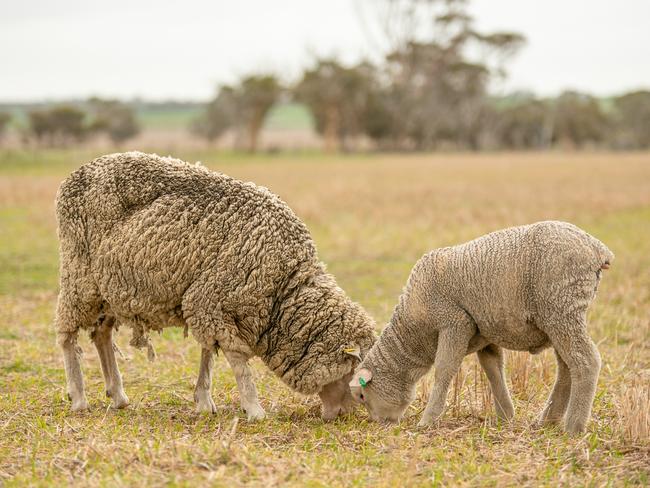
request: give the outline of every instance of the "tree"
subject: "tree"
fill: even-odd
[[[319,60],[314,68],[306,71],[294,90],[296,98],[306,104],[310,109],[316,122],[316,129],[324,138],[326,151],[332,151],[347,148],[348,138],[363,133],[373,89],[374,68],[366,63],[353,67],[347,68],[333,60]]]
[[[251,152],[256,152],[258,145],[259,137],[265,117],[272,106],[278,99],[281,93],[281,87],[274,75],[246,76],[235,86],[225,86],[220,89],[216,97],[206,107],[204,114],[193,124],[193,131],[211,141],[217,138],[230,128],[246,133],[246,147]]]
[[[551,142],[552,116],[551,108],[548,103],[530,96],[516,97],[507,106],[496,111],[494,123],[498,146],[512,149],[547,148]]]
[[[233,88],[226,86],[220,89],[216,97],[208,103],[204,112],[192,125],[193,132],[211,142],[217,139],[227,130],[235,125],[237,110]]]
[[[0,112],[0,140],[1,142],[3,138],[7,129],[9,123],[11,119],[11,114],[10,114],[6,112]]]
[[[601,109],[596,99],[589,95],[572,91],[568,91],[561,94],[555,101],[552,113],[553,135],[553,141],[557,144],[579,147],[589,144],[598,144],[605,140],[610,123],[606,116]]]
[[[32,111],[28,114],[30,130],[39,142],[51,145],[66,145],[72,142],[78,142],[84,139],[88,129],[84,123],[85,113],[81,110],[68,104],[48,109],[36,110]]]
[[[637,91],[622,95],[614,99],[614,104],[616,128],[613,143],[615,147],[626,149],[635,149],[650,148],[650,91]]]
[[[138,134],[140,130],[134,111],[129,105],[116,100],[104,100],[97,98],[91,98],[88,102],[93,116],[93,120],[90,126],[90,130],[105,132],[114,144],[120,144]]]
[[[237,115],[240,122],[240,126],[244,127],[248,135],[248,150],[254,153],[257,149],[259,140],[259,136],[265,117],[280,95],[281,89],[277,79],[271,75],[263,76],[250,76],[243,79],[235,91],[235,95],[236,105],[238,109]]]
[[[505,76],[504,62],[523,45],[524,38],[517,33],[501,32],[485,34],[474,29],[472,17],[467,13],[467,2],[463,0],[385,0],[377,3],[384,6],[382,23],[389,50],[382,75],[385,90],[374,110],[383,116],[381,130],[367,128],[372,137],[389,137],[394,145],[405,148],[430,149],[443,142],[449,142],[459,147],[478,148],[482,127],[487,119],[487,85],[492,80]],[[470,53],[482,53],[478,57]]]

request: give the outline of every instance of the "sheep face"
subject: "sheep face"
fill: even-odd
[[[396,387],[399,383],[392,381],[388,378],[381,378],[381,381],[376,380],[372,381],[373,377],[373,373],[367,368],[362,368],[354,374],[349,384],[350,391],[352,396],[356,402],[361,403],[365,406],[372,420],[379,422],[395,423],[399,422],[408,406],[413,400],[415,396],[415,390],[414,386],[406,388],[406,391],[401,391],[401,388]]]
[[[348,384],[352,376],[352,372],[338,380],[324,386],[319,395],[322,402],[322,418],[325,420],[333,420],[340,414],[345,414],[351,411],[354,406],[354,401],[349,388]]]

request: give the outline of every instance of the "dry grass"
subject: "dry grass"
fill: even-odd
[[[590,316],[590,326],[604,360],[592,421],[584,437],[571,438],[554,428],[537,429],[533,423],[553,382],[555,367],[551,351],[536,356],[508,353],[508,376],[517,410],[515,421],[504,426],[495,420],[486,380],[474,358],[468,358],[450,393],[450,407],[436,429],[420,432],[415,427],[431,383],[426,377],[406,420],[399,426],[389,427],[368,423],[363,411],[329,424],[319,420],[317,399],[298,396],[282,385],[257,361],[255,367],[261,399],[270,417],[257,425],[240,418],[235,380],[221,357],[218,361],[213,395],[220,411],[215,417],[195,414],[191,400],[199,349],[179,331],[167,331],[156,341],[159,357],[155,364],[127,346],[126,333],[117,338],[128,359],[120,362],[132,407],[118,413],[109,410],[96,353],[85,339],[84,367],[91,412],[73,415],[63,397],[64,374],[51,327],[57,280],[57,253],[52,204],[57,185],[69,171],[91,155],[69,152],[31,154],[0,152],[0,483],[8,486],[64,484],[91,486],[139,484],[193,486],[199,484],[307,485],[311,486],[464,484],[469,485],[648,484],[650,476],[650,272],[650,154],[524,154],[325,157],[321,156],[249,158],[194,152],[180,156],[267,186],[283,197],[310,226],[321,255],[344,288],[382,323],[386,322],[413,263],[425,250],[462,241],[501,227],[552,218],[573,221],[606,242],[618,257],[607,273]]]

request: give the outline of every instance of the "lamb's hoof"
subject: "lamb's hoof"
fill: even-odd
[[[265,418],[266,414],[263,408],[259,405],[252,405],[244,408],[244,410],[247,414],[247,421],[251,422],[263,420]]]
[[[513,420],[514,416],[514,412],[508,412],[510,413],[505,413],[497,414],[497,417],[500,422],[504,422],[507,423]]]
[[[439,417],[438,415],[437,417],[431,416],[423,416],[419,422],[418,421],[417,427],[420,429],[427,429],[435,425]]]
[[[564,429],[569,435],[579,435],[584,433],[586,429],[586,425],[582,424],[583,423],[571,422],[567,422]]]
[[[542,415],[535,421],[534,426],[538,428],[551,427],[557,427],[562,425],[563,417],[557,418],[553,418]]]

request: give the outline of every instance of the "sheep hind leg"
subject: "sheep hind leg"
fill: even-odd
[[[505,420],[510,420],[514,415],[514,409],[510,395],[506,383],[504,371],[504,362],[502,349],[498,345],[491,344],[481,350],[477,351],[478,360],[486,375],[489,380],[495,408],[498,417]]]
[[[223,351],[234,373],[240,395],[241,408],[246,412],[249,421],[260,420],[265,417],[265,412],[259,402],[256,388],[253,380],[251,371],[248,365],[248,357],[241,353],[230,351]]]
[[[111,400],[113,408],[120,409],[128,406],[129,400],[124,391],[121,375],[116,360],[113,339],[113,333],[115,318],[111,316],[104,319],[95,329],[91,335],[92,340],[97,350],[105,382],[106,390],[106,394]]]
[[[211,396],[212,374],[212,369],[214,362],[214,349],[202,348],[201,355],[200,367],[194,394],[194,399],[196,403],[196,408],[197,412],[216,413],[216,406]]]
[[[418,426],[422,427],[433,424],[443,413],[450,384],[460,367],[468,349],[469,342],[476,332],[476,327],[467,319],[463,319],[463,321],[439,331],[438,344],[434,363],[435,373],[434,384],[428,402]]]
[[[539,420],[539,425],[550,424],[557,424],[561,423],[565,415],[568,406],[571,390],[571,376],[568,366],[560,356],[556,350],[554,350],[557,364],[557,373],[555,383],[552,391],[548,399],[544,409],[540,415]]]
[[[89,407],[85,394],[84,389],[83,375],[81,370],[80,359],[82,352],[77,343],[78,331],[72,332],[59,332],[57,335],[57,341],[63,352],[64,366],[66,377],[66,388],[67,396],[71,403],[72,412],[87,410]]]
[[[564,326],[549,327],[545,330],[558,354],[568,367],[571,381],[569,397],[564,426],[568,433],[575,434],[583,432],[590,417],[601,364],[600,354],[587,332],[585,320],[583,316],[577,320],[564,320]]]

